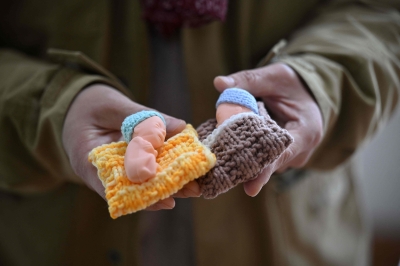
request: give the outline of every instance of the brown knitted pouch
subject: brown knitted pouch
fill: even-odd
[[[211,199],[225,192],[239,184],[256,178],[261,171],[269,164],[275,161],[289,145],[293,142],[293,138],[287,131],[276,124],[266,112],[263,102],[257,102],[260,115],[252,113],[246,113],[234,116],[215,129],[217,123],[215,119],[211,119],[200,125],[197,129],[200,140],[216,155],[217,161],[215,166],[203,177],[197,179],[203,194],[204,198]]]

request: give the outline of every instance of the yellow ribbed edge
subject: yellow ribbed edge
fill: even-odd
[[[198,140],[197,133],[189,123],[182,132],[167,140],[159,150],[156,160],[160,167],[158,169],[155,177],[141,184],[133,184],[126,176],[124,168],[124,157],[127,145],[127,142],[121,142],[106,144],[93,149],[89,154],[89,161],[97,168],[99,177],[105,188],[106,198],[108,202],[110,215],[114,219],[120,216],[138,211],[144,209],[160,200],[167,198],[182,188],[187,183],[205,174],[215,165],[216,159],[214,154]]]

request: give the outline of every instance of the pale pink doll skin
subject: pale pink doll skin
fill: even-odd
[[[241,113],[249,112],[253,112],[253,111],[246,107],[237,104],[229,103],[222,103],[218,105],[216,112],[216,117],[217,123],[216,127],[217,127],[221,124],[227,119],[234,115]]]
[[[166,127],[163,121],[157,116],[153,116],[141,122],[135,127],[132,135],[132,139],[129,143],[126,150],[124,162],[127,176],[129,180],[135,183],[142,183],[156,176],[158,165],[156,161],[157,149],[163,145],[166,134]]]

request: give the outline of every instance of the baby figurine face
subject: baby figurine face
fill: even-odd
[[[162,146],[164,142],[166,134],[166,129],[165,125],[159,116],[153,116],[149,118],[148,118],[141,122],[134,128],[134,132],[133,133],[132,138],[140,136],[141,137],[145,140],[151,143],[155,149],[156,149]]]
[[[248,108],[245,107],[237,104],[229,103],[220,103],[222,104],[218,105],[216,113],[217,127],[221,124],[227,119],[234,115],[241,113],[248,112],[254,112]]]

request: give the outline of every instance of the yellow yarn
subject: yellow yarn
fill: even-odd
[[[127,142],[121,142],[106,144],[93,149],[89,154],[89,160],[98,170],[98,175],[105,188],[106,197],[109,207],[110,216],[114,219],[120,216],[141,210],[157,202],[170,196],[178,191],[187,183],[205,174],[215,165],[216,159],[214,154],[198,140],[197,133],[189,123],[182,132],[167,140],[159,150],[156,160],[160,167],[157,169],[157,173],[155,177],[141,184],[133,184],[126,176],[124,165],[124,157],[127,145]]]

